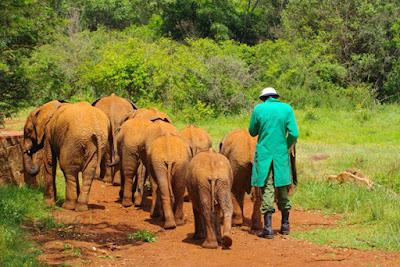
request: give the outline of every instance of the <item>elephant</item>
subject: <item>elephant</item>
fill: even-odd
[[[111,125],[111,129],[113,137],[113,144],[108,147],[112,147],[111,151],[106,150],[106,157],[108,162],[114,161],[113,155],[116,148],[116,142],[115,142],[117,130],[127,118],[137,110],[137,106],[132,102],[124,98],[117,96],[114,93],[109,96],[102,97],[93,102],[92,105],[101,110],[107,115],[110,121]],[[121,183],[121,179],[118,167],[107,167],[107,171],[103,181],[118,185]]]
[[[157,114],[153,114],[153,117],[147,117],[154,120],[154,122],[148,119],[138,118],[134,117],[124,122],[120,128],[116,139],[118,156],[113,165],[120,164],[122,182],[121,186],[120,195],[123,207],[128,207],[133,205],[140,206],[143,198],[143,191],[146,173],[146,168],[145,168],[147,156],[146,151],[146,144],[149,146],[154,139],[163,134],[168,132],[177,133],[178,131],[174,125],[164,121],[165,114],[158,113],[161,117],[160,119],[156,119]],[[135,203],[132,202],[132,195],[134,184],[136,186]]]
[[[39,168],[37,162],[33,161],[34,154],[43,149],[44,153],[45,181],[45,199],[48,205],[53,205],[56,200],[56,188],[55,184],[57,161],[58,158],[60,167],[66,179],[66,201],[62,204],[62,208],[80,211],[88,210],[88,202],[89,194],[93,178],[101,176],[101,163],[104,157],[106,147],[109,143],[111,132],[111,128],[110,123],[106,115],[100,110],[93,107],[88,103],[83,102],[72,104],[57,103],[53,101],[36,109],[30,113],[24,127],[24,167],[27,172],[32,175],[36,174]],[[82,188],[80,189],[78,178],[78,172],[82,172]]]
[[[166,122],[172,123],[172,121],[166,113],[162,112],[155,108],[141,108],[137,110],[131,115],[131,118],[140,118],[149,120],[155,122],[153,121],[160,120]]]
[[[237,129],[229,133],[225,136],[220,144],[220,152],[227,157],[230,162],[233,173],[232,196],[232,200],[234,208],[232,221],[233,225],[239,225],[243,224],[243,205],[245,193],[251,194],[251,176],[254,159],[254,155],[257,141],[257,138],[251,137],[247,130],[241,129]],[[261,203],[259,190],[255,190],[256,195],[252,215],[252,229],[257,230],[261,229],[262,227],[260,208]]]
[[[39,178],[33,178],[38,175],[44,176],[44,172],[43,159],[44,155],[43,151],[44,139],[40,137],[40,141],[35,138],[30,139],[29,136],[36,134],[37,135],[35,131],[39,131],[43,129],[33,129],[25,124],[24,131],[24,140],[23,147],[25,152],[23,156],[24,170],[31,178],[30,180],[34,180],[44,182],[43,177]],[[60,100],[53,100],[41,106],[41,111],[40,109],[41,116],[37,118],[39,124],[41,124],[48,119],[47,116],[51,114],[57,110],[59,106],[67,102]],[[39,132],[38,134],[42,136],[44,134]],[[38,185],[33,182],[32,185]],[[31,165],[33,161],[35,164]],[[32,167],[35,166],[35,168]]]
[[[185,188],[185,175],[186,169],[192,156],[190,147],[186,140],[177,133],[166,133],[153,140],[147,148],[147,169],[149,170],[152,184],[153,199],[152,204],[152,216],[154,217],[157,212],[157,208],[156,204],[160,199],[165,221],[164,224],[164,229],[173,229],[177,226],[185,224],[185,220],[183,211],[183,207]]]
[[[121,185],[120,196],[122,199],[122,204],[125,208],[133,205],[132,199],[133,185],[139,183],[138,171],[141,164],[141,158],[145,158],[145,129],[153,123],[149,120],[137,118],[127,120],[121,127],[116,138],[119,166],[123,183]]]
[[[212,142],[211,138],[207,132],[201,128],[197,127],[193,125],[188,125],[188,126],[181,130],[181,136],[189,140],[188,141],[193,151],[193,155],[195,155],[201,151],[205,151],[210,150],[208,149],[212,147]]]
[[[194,156],[189,164],[186,176],[186,183],[192,204],[195,223],[195,230],[194,239],[205,239],[201,245],[205,248],[217,248],[219,241],[224,248],[229,248],[232,244],[231,232],[233,208],[231,195],[231,191],[233,176],[232,170],[229,161],[225,156],[210,149],[209,151],[201,152]],[[223,235],[221,239],[220,210],[223,215]]]

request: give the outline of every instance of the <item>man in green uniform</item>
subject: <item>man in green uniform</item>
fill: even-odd
[[[258,136],[251,181],[252,186],[263,188],[264,191],[262,199],[261,212],[264,216],[264,229],[258,236],[270,239],[273,239],[272,220],[272,215],[275,211],[274,206],[274,193],[276,187],[278,195],[278,207],[282,214],[281,231],[282,234],[289,234],[289,212],[291,205],[288,196],[288,187],[292,182],[289,155],[288,151],[291,150],[297,139],[298,135],[298,131],[295,118],[294,113],[290,105],[283,103],[278,100],[279,96],[274,88],[269,87],[262,90],[259,98],[264,102],[257,105],[254,109],[251,116],[249,128],[249,133],[253,136]]]

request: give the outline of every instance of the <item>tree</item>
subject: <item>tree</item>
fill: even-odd
[[[26,57],[34,47],[50,40],[58,21],[52,8],[53,1],[17,0],[2,0],[0,3],[0,124],[5,116],[9,116],[19,108],[29,97],[28,90],[20,65],[22,58]]]
[[[282,37],[291,40],[298,38],[317,40],[330,44],[330,48],[334,53],[339,61],[348,68],[347,83],[352,84],[364,82],[373,84],[373,89],[380,99],[385,99],[384,85],[386,78],[392,67],[395,58],[399,57],[399,49],[393,46],[390,40],[392,36],[391,27],[400,15],[400,4],[394,0],[312,0],[308,1],[292,0],[288,5],[283,15],[284,27],[284,33]]]

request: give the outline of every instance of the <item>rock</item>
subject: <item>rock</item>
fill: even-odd
[[[43,178],[42,180],[43,167],[37,176],[33,177],[29,175],[24,173],[23,164],[23,150],[22,146],[23,142],[23,131],[13,131],[4,129],[0,129],[0,185],[7,184],[15,184],[21,186],[25,184],[36,185],[42,184]]]

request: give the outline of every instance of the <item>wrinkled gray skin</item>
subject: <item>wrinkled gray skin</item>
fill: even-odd
[[[64,104],[53,101],[36,109],[29,115],[24,128],[24,154],[25,170],[32,175],[36,174],[39,170],[38,163],[34,161],[35,155],[38,151],[44,150],[45,184],[45,198],[47,203],[53,205],[56,200],[56,191],[55,180],[56,176],[57,158],[59,161],[60,167],[64,174],[66,181],[66,200],[62,207],[66,209],[74,209],[77,211],[83,211],[88,209],[88,202],[89,194],[93,178],[100,176],[101,168],[101,164],[110,134],[110,124],[106,115],[100,110],[93,107],[88,103]],[[79,187],[78,175],[82,171],[82,188]]]
[[[193,210],[195,221],[195,230],[194,239],[205,239],[201,247],[208,248],[217,248],[220,242],[224,248],[230,247],[232,243],[231,234],[232,217],[233,209],[231,196],[232,176],[232,171],[228,159],[224,156],[211,150],[198,153],[191,161],[189,165],[186,177],[186,183],[189,195],[193,206]],[[221,238],[220,211],[223,216],[223,234]]]
[[[101,110],[107,115],[110,121],[111,125],[112,137],[114,137],[110,141],[110,146],[107,146],[106,155],[106,162],[110,163],[110,162],[115,160],[114,155],[116,153],[116,137],[118,130],[122,123],[128,119],[137,109],[136,105],[130,101],[124,98],[111,94],[110,96],[106,96],[98,99],[91,104]],[[121,183],[120,169],[119,165],[114,167],[107,167],[106,170],[105,176],[103,179],[104,182],[112,183],[115,185],[120,185]],[[111,150],[108,148],[112,148]]]
[[[233,206],[234,208],[232,221],[233,225],[239,225],[243,224],[243,206],[245,193],[251,193],[251,176],[254,159],[254,155],[256,147],[257,138],[251,137],[247,130],[241,129],[237,130],[234,130],[226,135],[220,144],[220,153],[226,156],[230,162],[233,173],[232,198]],[[262,229],[261,215],[260,211],[261,199],[261,194],[260,190],[254,190],[255,194],[252,217],[252,229],[257,230]]]

